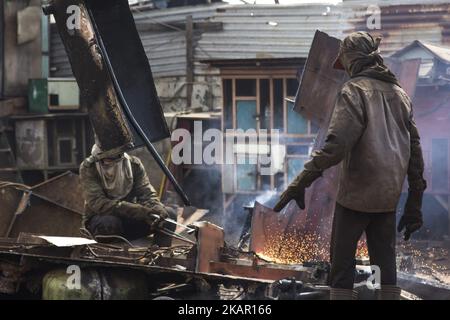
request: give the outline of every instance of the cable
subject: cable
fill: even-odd
[[[139,124],[134,117],[129,107],[121,89],[115,74],[105,46],[102,39],[97,25],[94,18],[91,8],[87,5],[87,10],[91,20],[93,27],[95,31],[95,35],[102,52],[104,60],[107,66],[117,94],[123,108],[129,120],[146,145],[148,150],[152,155],[157,163],[170,181],[174,187],[174,188],[183,201],[186,206],[190,206],[190,201],[184,191],[178,183],[173,175],[170,171],[165,165],[161,157]]]

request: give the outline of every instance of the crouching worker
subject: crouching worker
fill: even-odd
[[[80,167],[80,179],[85,201],[85,215],[83,221],[84,226],[93,236],[104,235],[118,235],[130,240],[138,239],[154,233],[155,244],[162,247],[170,246],[172,238],[157,231],[160,226],[174,232],[175,224],[162,222],[166,218],[176,219],[175,210],[165,206],[160,202],[153,187],[150,183],[142,163],[137,157],[131,156],[126,153],[122,153],[111,158],[100,158],[101,151],[97,145],[93,145],[91,156],[84,160]]]

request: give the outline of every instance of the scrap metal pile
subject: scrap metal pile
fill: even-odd
[[[208,222],[192,222],[188,227],[179,229],[179,238],[174,238],[171,247],[165,248],[154,246],[150,238],[131,242],[121,238],[109,239],[107,243],[92,239],[80,230],[83,200],[77,194],[79,180],[76,174],[69,172],[32,187],[4,182],[0,186],[2,230],[0,241],[0,293],[16,296],[38,296],[46,299],[61,298],[53,296],[50,290],[44,290],[45,284],[52,279],[66,279],[70,276],[65,272],[69,266],[77,265],[88,274],[86,287],[94,286],[99,291],[117,290],[119,286],[132,287],[138,286],[133,281],[151,286],[132,298],[147,299],[162,297],[188,299],[326,299],[328,295],[327,281],[329,265],[324,257],[326,253],[319,250],[317,238],[300,237],[291,239],[298,247],[289,242],[289,248],[284,237],[271,243],[273,230],[283,230],[289,221],[283,213],[277,215],[270,209],[256,202],[251,218],[248,250],[231,247],[225,242],[223,229]],[[426,298],[439,292],[439,297],[447,297],[450,291],[444,283],[437,283],[436,279],[419,279],[411,275],[406,254],[415,252],[414,247],[403,251],[404,257],[400,264],[399,280],[403,287]],[[356,282],[364,281],[370,276],[370,271],[359,269]],[[65,298],[115,298],[92,294],[80,296],[74,295]],[[440,252],[439,261],[446,258],[445,253]],[[366,291],[366,297],[374,294]]]
[[[230,247],[225,243],[223,229],[208,222],[195,222],[180,232],[180,236],[173,239],[171,247],[163,248],[153,245],[151,239],[143,239],[131,242],[119,237],[114,237],[106,242],[99,242],[107,239],[91,239],[80,230],[83,200],[79,195],[79,179],[76,174],[69,172],[32,187],[10,183],[1,183],[0,188],[1,218],[0,259],[0,293],[13,295],[28,294],[37,294],[47,298],[52,298],[42,292],[42,283],[52,272],[64,270],[71,265],[76,265],[85,270],[99,270],[100,274],[107,273],[118,270],[123,273],[143,274],[148,283],[152,283],[155,287],[139,298],[154,298],[160,296],[166,296],[184,298],[240,298],[277,299],[281,298],[302,299],[306,298],[325,299],[328,293],[326,282],[328,266],[320,263],[307,265],[280,265],[263,259],[253,252]],[[90,285],[96,284],[93,275]],[[120,279],[120,274],[111,277]],[[70,275],[62,273],[65,279]]]

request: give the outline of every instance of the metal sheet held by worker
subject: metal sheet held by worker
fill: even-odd
[[[333,69],[332,65],[339,51],[340,41],[339,39],[332,37],[325,33],[317,30],[315,34],[303,73],[299,88],[295,99],[294,110],[298,112],[307,118],[322,124],[328,121],[329,115],[335,102],[336,96],[342,85],[347,78],[345,71]]]
[[[279,213],[257,202],[255,202],[251,225],[250,250],[256,253],[261,257],[276,262],[287,262],[286,255],[283,249],[287,245],[286,241],[286,230],[295,218],[301,229],[305,224],[305,215],[298,215],[298,209],[292,202],[283,210]],[[303,219],[301,222],[298,218]]]
[[[314,145],[313,150],[321,149],[325,140],[331,115],[333,111],[337,94],[348,77],[344,71],[333,69],[332,65],[339,52],[340,40],[320,31],[316,31],[295,100],[294,110],[306,117],[319,123],[319,130]],[[305,197],[306,213],[299,210],[291,219],[291,223],[287,227],[285,233],[295,233],[297,229],[306,214],[307,218],[305,227],[312,233],[321,235],[323,237],[329,234],[329,228],[337,194],[339,167],[334,167],[324,172],[323,177],[315,181],[311,187],[307,189]]]
[[[97,27],[99,35],[102,39],[119,86],[134,116],[147,136],[152,142],[161,140],[170,136],[155,86],[149,62],[141,41],[127,0],[110,0],[106,1],[86,0],[86,4]]]

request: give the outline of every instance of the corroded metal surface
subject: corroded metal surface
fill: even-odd
[[[54,0],[47,9],[47,13],[52,13],[55,18],[56,24],[68,55],[72,70],[79,86],[82,104],[87,105],[90,118],[99,143],[104,151],[128,145],[133,141],[132,133],[127,123],[117,98],[111,78],[109,74],[95,38],[95,34],[93,28],[84,0]],[[80,11],[80,28],[68,28],[69,15],[67,11],[70,6],[76,6]]]
[[[61,205],[78,212],[84,212],[84,200],[82,196],[82,190],[78,175],[70,171],[68,171],[60,175],[45,181],[32,187],[31,191],[36,194],[43,196]]]
[[[278,280],[282,279],[293,278],[299,281],[305,280],[309,280],[310,276],[306,271],[284,268],[286,269],[281,268],[266,266],[253,266],[234,264],[222,262],[214,262],[214,261],[210,263],[210,272],[213,273],[224,274],[234,276],[238,276],[252,278],[257,278],[271,280]]]
[[[330,36],[320,31],[316,31],[296,98],[295,103],[295,110],[310,119],[320,123],[320,128],[313,147],[314,150],[319,149],[324,145],[330,119],[334,108],[336,97],[343,84],[349,78],[344,71],[333,69],[332,65],[339,52],[340,40]],[[331,216],[334,209],[338,183],[339,171],[339,167],[334,167],[324,172],[323,176],[314,182],[311,187],[306,190],[305,201],[306,207],[305,211],[308,218],[307,224],[309,229],[313,232],[321,234],[325,236],[329,234]],[[302,223],[294,217],[291,224],[285,232],[293,232],[293,228]],[[297,217],[306,214],[299,211]]]
[[[329,119],[338,91],[346,79],[348,79],[346,73],[341,70],[333,69],[332,65],[339,52],[340,40],[320,31],[316,31],[302,76],[299,88],[295,100],[294,110],[298,112],[307,118],[315,121],[321,124],[321,126],[327,127]]]
[[[225,246],[224,239],[224,233],[223,229],[211,223],[207,222],[199,222],[195,224],[198,226],[197,242],[198,244],[197,252],[196,271],[199,272],[210,272],[210,261],[214,260],[219,262],[220,256],[220,249]]]
[[[81,227],[82,213],[63,206],[45,197],[25,189],[13,186],[0,188],[0,203],[2,207],[0,214],[0,220],[1,224],[0,231],[0,236],[13,238],[18,237],[21,232],[35,233],[56,236],[79,236],[79,228]],[[24,198],[24,194],[27,194],[26,201],[20,201]]]
[[[155,142],[170,136],[156,89],[151,70],[144,48],[138,34],[134,20],[127,0],[117,0],[101,1],[85,0],[96,35],[97,41],[101,42],[100,48],[103,58],[111,63],[111,68],[110,72],[117,81],[114,85],[117,92],[121,92],[134,117],[150,141]],[[135,139],[140,138],[139,134],[135,135]],[[121,100],[122,108],[126,108]],[[140,144],[140,140],[135,142]]]

